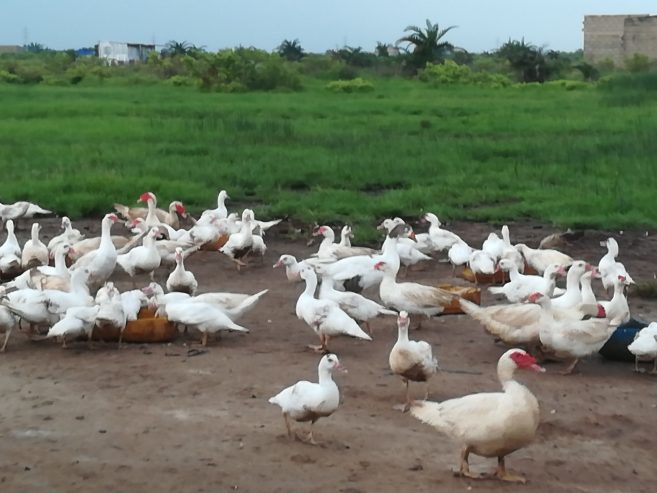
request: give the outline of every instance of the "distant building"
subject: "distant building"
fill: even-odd
[[[21,46],[17,45],[0,45],[0,54],[7,53],[17,53],[25,51],[23,50],[25,49]]]
[[[584,56],[587,61],[595,63],[608,59],[618,66],[623,64],[625,60],[638,53],[645,55],[651,60],[657,60],[657,15],[642,14],[644,15],[590,15],[584,17]]]
[[[157,50],[156,44],[131,43],[107,41],[101,41],[95,47],[99,58],[105,59],[108,64],[120,64],[140,62],[145,62],[148,58],[149,54]]]

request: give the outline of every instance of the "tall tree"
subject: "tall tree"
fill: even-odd
[[[455,48],[450,42],[443,40],[447,33],[457,26],[451,26],[441,29],[437,23],[433,23],[427,18],[425,29],[415,26],[409,26],[404,30],[407,34],[398,40],[397,44],[406,44],[405,48],[410,54],[410,63],[416,70],[424,67],[427,62],[441,63],[446,59],[454,52]]]
[[[186,55],[190,54],[196,50],[196,47],[192,44],[186,41],[178,42],[180,41],[170,40],[165,46],[163,51],[166,56],[177,56]]]
[[[388,46],[386,43],[376,41],[376,45],[375,50],[375,54],[380,57],[389,57]]]
[[[290,40],[285,39],[276,49],[276,52],[283,58],[289,61],[300,61],[305,54],[303,48],[302,48],[298,39]]]
[[[526,42],[523,39],[519,41],[515,40],[509,40],[505,43],[497,50],[496,54],[500,57],[507,60],[512,68],[516,73],[518,80],[524,82],[544,82],[548,76],[550,71],[550,65],[543,49]],[[554,58],[555,55],[551,52],[549,57]]]

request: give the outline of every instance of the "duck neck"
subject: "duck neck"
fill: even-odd
[[[58,248],[55,254],[54,266],[56,271],[57,271],[58,275],[62,275],[68,273],[68,269],[67,269],[65,260],[66,258],[66,252],[64,248]]]
[[[79,275],[71,278],[71,285],[70,283],[71,292],[80,295],[89,295],[89,289],[86,283],[86,279],[83,276]]]
[[[321,367],[318,370],[318,381],[320,385],[333,384],[334,384],[332,377],[331,371],[327,368]]]
[[[506,225],[502,227],[502,237],[505,244],[510,247],[512,246],[510,240],[510,236],[508,227]]]
[[[315,276],[309,275],[311,276],[306,277],[305,281],[306,283],[305,289],[303,294],[304,294],[313,298],[314,298],[314,294],[317,286],[317,280],[316,276]]]
[[[405,326],[398,326],[398,342],[402,343],[409,342],[408,331],[408,327],[407,325]]]
[[[101,238],[99,248],[108,248],[111,246],[113,246],[110,233],[113,222],[110,218],[104,218],[101,225]]]
[[[13,242],[13,243],[17,243],[17,239],[15,235],[14,228],[14,224],[12,220],[8,220],[6,224],[7,236],[7,240]]]
[[[33,243],[39,242],[38,241],[38,236],[39,238],[38,232],[39,234],[39,229],[37,224],[34,224],[31,230],[31,239]]]
[[[328,247],[334,243],[335,237],[333,231],[329,229],[324,233],[324,237],[320,245],[320,249],[323,249]]]
[[[184,260],[181,255],[181,257],[176,258],[176,267],[175,269],[176,273],[184,273],[185,271],[184,264]]]
[[[566,290],[569,294],[579,290],[579,282],[581,277],[581,273],[574,271],[571,267],[571,269],[568,273],[566,283]]]
[[[498,361],[497,372],[498,378],[503,388],[506,390],[508,384],[514,381],[514,376],[516,365],[510,360],[505,358]]]
[[[609,242],[608,245],[608,254],[611,258],[615,259],[618,256],[619,250],[617,243]]]
[[[613,303],[617,302],[624,297],[624,286],[620,281],[619,283],[618,281],[614,283],[614,291],[613,296],[610,302]]]
[[[334,291],[334,282],[332,278],[328,276],[322,276],[322,281],[320,287],[320,298],[326,296],[333,291]]]

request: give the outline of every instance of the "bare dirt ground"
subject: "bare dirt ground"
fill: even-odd
[[[458,464],[458,447],[416,419],[391,408],[403,399],[402,382],[388,371],[388,353],[397,336],[394,318],[375,320],[373,343],[340,337],[331,344],[350,373],[337,377],[344,403],[334,415],[316,423],[317,447],[287,440],[280,410],[266,400],[284,387],[302,379],[315,380],[319,357],[305,347],[318,342],[313,332],[294,316],[294,305],[303,285],[287,283],[283,273],[270,267],[282,252],[302,257],[313,251],[302,242],[270,237],[264,264],[238,274],[220,253],[200,252],[185,263],[196,274],[202,291],[254,292],[270,288],[255,310],[239,322],[252,330],[248,335],[226,334],[200,355],[190,356],[187,349],[199,347],[195,333],[169,344],[133,345],[118,351],[115,344],[97,343],[92,351],[83,342],[65,350],[50,341],[30,342],[21,332],[13,336],[7,353],[0,355],[0,492],[216,492],[220,491],[277,492],[517,491],[548,492],[652,492],[657,479],[655,418],[657,403],[657,378],[633,373],[631,363],[611,362],[596,356],[583,362],[574,376],[557,375],[560,363],[547,364],[547,374],[520,374],[518,378],[534,392],[541,406],[541,423],[536,443],[509,456],[507,466],[528,476],[526,486],[455,478],[449,471]],[[443,368],[480,373],[440,373],[431,382],[431,399],[440,400],[480,391],[498,390],[494,364],[506,348],[495,344],[479,325],[463,315],[437,317],[410,335],[431,342]],[[657,238],[638,230],[618,235],[622,260],[636,281],[654,278]],[[588,232],[564,251],[596,263],[604,252],[597,244],[610,232]],[[427,283],[449,280],[450,267],[434,261],[407,278]],[[448,227],[479,246],[493,226],[488,224],[455,223]],[[535,245],[551,228],[535,229],[529,224],[512,224],[512,241]],[[657,303],[632,298],[633,316],[650,320],[657,319]],[[493,470],[495,461],[472,457],[474,470]],[[131,288],[131,281],[118,275],[119,288]],[[44,221],[51,236],[57,220]],[[84,222],[96,233],[98,221]],[[483,295],[484,305],[495,301]]]

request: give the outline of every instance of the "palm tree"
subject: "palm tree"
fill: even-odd
[[[507,60],[512,68],[516,73],[517,79],[522,82],[544,82],[549,74],[549,67],[546,55],[542,47],[538,47],[525,42],[524,38],[519,41],[510,39],[506,42],[497,50],[496,54],[500,57]]]
[[[304,51],[300,44],[298,39],[295,39],[292,41],[285,39],[276,49],[277,53],[283,58],[289,61],[300,61],[304,55]]]
[[[376,44],[375,50],[375,54],[380,57],[388,57],[389,55],[388,49],[388,45],[385,43],[377,41]]]
[[[196,50],[195,46],[185,41],[180,42],[172,40],[165,45],[164,52],[167,56],[178,56],[187,55]]]
[[[45,46],[39,43],[31,42],[25,45],[24,44],[24,48],[27,52],[34,53],[40,53],[48,50]]]
[[[406,51],[410,53],[410,59],[411,63],[415,69],[423,68],[427,62],[431,62],[442,63],[448,56],[452,54],[455,48],[452,44],[442,39],[448,32],[458,26],[450,26],[441,30],[438,24],[433,24],[428,18],[426,21],[426,30],[416,26],[409,26],[403,31],[408,33],[397,41],[397,44],[406,43]]]

